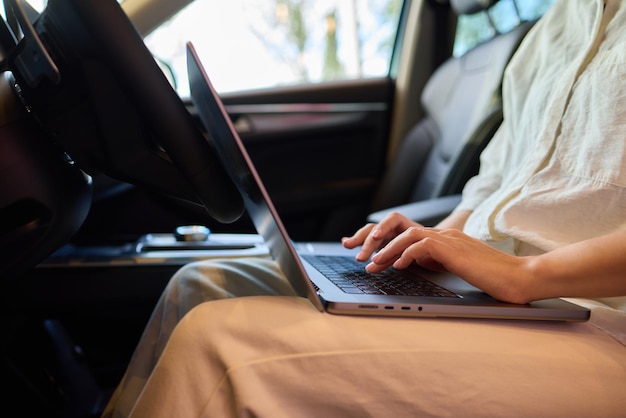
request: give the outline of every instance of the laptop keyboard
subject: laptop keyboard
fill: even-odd
[[[374,274],[367,272],[364,268],[364,264],[357,261],[350,257],[338,256],[302,255],[303,258],[346,293],[357,294],[401,295],[437,297],[459,297],[459,295],[416,275],[411,275],[401,270],[388,269],[380,273]]]

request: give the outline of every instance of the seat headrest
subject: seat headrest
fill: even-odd
[[[479,12],[485,10],[489,8],[499,0],[450,0],[451,7],[457,15],[471,14]]]

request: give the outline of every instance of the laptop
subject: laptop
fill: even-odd
[[[291,240],[225,108],[204,69],[193,44],[187,43],[187,61],[191,95],[192,100],[215,148],[243,198],[246,209],[257,231],[265,241],[272,256],[298,295],[309,299],[319,311],[335,314],[422,317],[489,318],[570,321],[584,321],[589,318],[590,310],[560,299],[544,300],[522,305],[499,302],[462,279],[449,273],[433,272],[417,267],[401,270],[388,269],[384,274],[370,274],[365,271],[365,264],[355,261],[356,250],[348,250],[339,243],[296,243]],[[330,262],[339,263],[338,267],[327,266]]]

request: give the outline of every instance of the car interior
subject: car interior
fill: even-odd
[[[25,0],[5,0],[0,35],[2,123],[0,129],[0,275],[3,285],[0,306],[5,331],[0,348],[4,404],[20,416],[98,417],[123,373],[150,313],[170,277],[185,263],[204,258],[267,255],[267,251],[243,210],[242,202],[203,129],[191,100],[180,95],[142,39],[186,6],[190,0],[48,0],[41,11]],[[386,76],[227,92],[220,95],[292,238],[297,241],[336,241],[369,221],[376,222],[391,211],[399,211],[424,224],[433,225],[453,209],[465,182],[478,171],[480,153],[502,121],[501,82],[506,63],[538,16],[529,19],[517,14],[517,24],[505,33],[492,26],[492,36],[460,55],[453,55],[454,39],[459,17],[482,14],[493,20],[492,8],[506,0],[406,0],[402,2],[389,70]]]

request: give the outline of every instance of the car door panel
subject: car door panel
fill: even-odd
[[[349,232],[364,220],[374,191],[383,170],[392,94],[392,82],[387,78],[322,85],[275,89],[259,92],[224,95],[225,105],[265,185],[288,229],[294,239],[309,240],[336,239]],[[338,225],[343,226],[341,231],[337,230]]]

